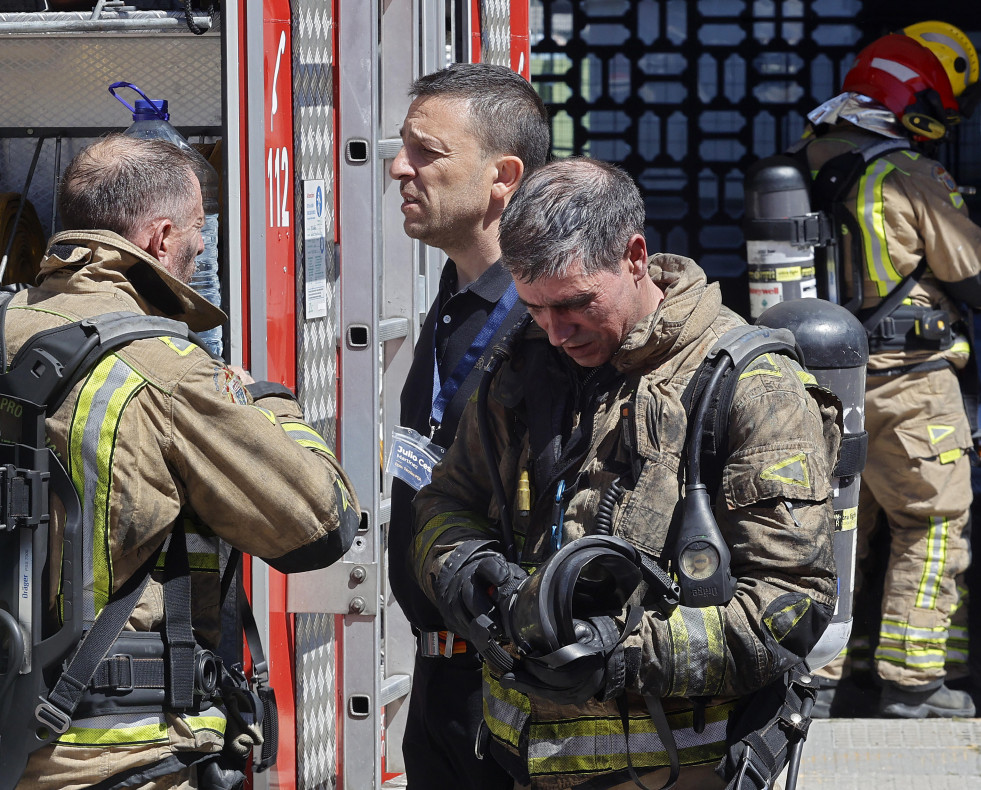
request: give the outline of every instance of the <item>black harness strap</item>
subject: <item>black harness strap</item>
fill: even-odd
[[[39,703],[35,711],[35,718],[51,727],[58,733],[64,733],[71,724],[71,719],[98,668],[119,636],[140,599],[149,581],[150,574],[159,554],[159,548],[144,565],[144,571],[134,574],[120,590],[121,595],[112,599],[105,605],[79,645],[76,652],[47,697]]]
[[[171,533],[164,564],[165,580],[163,584],[165,619],[164,627],[165,657],[167,672],[166,705],[175,710],[188,710],[194,705],[195,641],[191,624],[191,586],[190,571],[183,520],[178,518]]]

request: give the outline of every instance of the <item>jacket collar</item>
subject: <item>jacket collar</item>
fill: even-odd
[[[703,334],[719,316],[722,302],[718,283],[708,284],[703,270],[692,260],[683,256],[665,253],[658,253],[648,258],[648,275],[666,296],[656,310],[635,325],[610,361],[623,374],[639,368],[653,369]]]
[[[48,249],[41,264],[37,282],[47,281],[48,287],[55,287],[60,280],[70,280],[73,292],[122,291],[135,301],[139,309],[148,314],[166,316],[186,323],[192,331],[201,331],[221,325],[226,319],[225,313],[199,295],[190,287],[171,275],[157,260],[118,234],[102,230],[70,230],[56,234],[49,240]]]

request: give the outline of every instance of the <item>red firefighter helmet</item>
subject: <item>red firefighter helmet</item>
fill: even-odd
[[[843,90],[862,94],[880,103],[890,110],[915,137],[922,140],[939,140],[946,136],[949,126],[960,122],[960,108],[943,65],[933,52],[913,38],[902,34],[890,34],[875,41],[863,49],[845,77]]]

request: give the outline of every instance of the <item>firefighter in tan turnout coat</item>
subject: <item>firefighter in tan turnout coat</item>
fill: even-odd
[[[191,621],[198,646],[216,650],[219,638],[219,538],[285,572],[304,571],[328,565],[346,551],[357,529],[359,506],[350,482],[321,436],[304,422],[297,402],[283,386],[251,382],[188,341],[170,336],[137,340],[105,356],[47,422],[48,435],[81,495],[86,535],[83,543],[84,619],[89,626],[110,600],[165,545],[148,584],[126,627],[127,631],[161,631],[166,618],[160,574],[175,525],[183,525],[191,574]],[[171,144],[112,136],[83,149],[66,171],[61,186],[61,213],[68,230],[53,236],[36,285],[15,295],[6,313],[5,330],[7,360],[38,331],[84,318],[121,311],[176,318],[196,331],[218,325],[224,315],[185,285],[201,246],[201,193],[187,157]],[[34,753],[18,788],[203,787],[204,763],[189,764],[221,751],[224,737],[243,736],[218,700],[181,712],[137,706],[128,709],[125,699],[102,687],[103,704],[87,694],[68,729],[55,743]],[[58,617],[58,579],[51,579],[51,617]],[[52,531],[55,552],[60,530],[56,523]]]
[[[692,260],[664,253],[647,258],[643,204],[632,180],[616,167],[588,160],[572,159],[549,164],[528,178],[503,216],[501,234],[504,260],[534,321],[489,388],[490,431],[514,527],[520,567],[501,562],[515,579],[534,569],[562,546],[594,531],[600,497],[617,477],[628,490],[613,515],[613,533],[654,558],[662,557],[679,498],[679,474],[687,425],[681,395],[695,370],[723,332],[744,322],[721,305],[720,293]],[[730,551],[737,592],[727,605],[702,608],[679,606],[666,621],[647,613],[624,643],[625,672],[609,672],[588,697],[570,705],[560,676],[544,678],[520,674],[503,682],[485,665],[485,717],[492,754],[523,784],[538,788],[631,786],[628,758],[650,788],[663,783],[669,759],[642,695],[661,697],[683,766],[679,787],[723,787],[714,770],[725,750],[727,721],[738,699],[767,685],[806,655],[830,621],[835,601],[830,475],[839,442],[836,399],[804,387],[809,374],[781,354],[764,354],[753,361],[738,384],[730,415],[729,454],[714,507]],[[468,582],[466,552],[477,546],[474,563],[503,552],[498,512],[472,401],[462,417],[458,438],[416,499],[415,569],[421,584],[451,622],[464,629],[475,598],[488,595],[478,582]],[[441,598],[449,574],[459,574],[459,597]],[[628,738],[616,701],[625,691],[630,713]],[[623,421],[623,405],[632,404],[635,424]],[[518,494],[526,480],[531,494],[525,505]],[[701,713],[692,712],[697,698],[708,701]]]

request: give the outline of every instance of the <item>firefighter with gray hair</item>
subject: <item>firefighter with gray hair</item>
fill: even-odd
[[[487,748],[521,786],[540,788],[661,786],[676,778],[680,788],[724,787],[744,765],[726,758],[734,739],[763,727],[751,719],[767,706],[764,695],[807,655],[831,619],[835,603],[831,474],[840,441],[839,403],[785,353],[752,354],[733,389],[718,481],[706,510],[719,535],[705,540],[689,561],[672,555],[684,522],[688,428],[686,391],[709,352],[734,330],[757,332],[721,304],[720,290],[691,259],[663,252],[647,256],[644,203],[633,180],[616,166],[585,158],[553,161],[526,178],[501,219],[502,256],[533,323],[520,323],[463,415],[457,439],[413,503],[416,519],[413,560],[419,582],[451,626],[482,647]],[[710,583],[680,589],[670,574],[704,570],[710,546],[724,561]],[[579,584],[589,591],[590,604],[575,594]],[[612,602],[607,612],[595,610],[600,597]]]
[[[53,665],[47,693],[2,715],[4,788],[19,780],[14,762],[27,763],[18,790],[50,788],[233,788],[241,785],[253,746],[262,742],[259,699],[215,659],[222,630],[222,601],[221,540],[285,573],[315,570],[337,561],[352,544],[361,518],[353,486],[324,439],[305,421],[294,394],[281,384],[254,381],[243,369],[234,370],[193,341],[192,332],[218,325],[225,315],[186,285],[201,248],[204,217],[200,187],[189,156],[170,143],[114,134],[91,143],[77,154],[63,174],[58,201],[66,229],[51,237],[36,284],[16,293],[0,312],[4,360],[18,362],[21,349],[37,349],[38,338],[126,319],[145,334],[100,353],[46,420],[46,437],[78,496],[72,508],[62,491],[50,511],[48,579],[32,586],[49,634],[70,618],[84,638]],[[4,683],[3,707],[27,674]],[[58,561],[80,543],[78,568]],[[34,753],[11,755],[17,742]],[[78,357],[57,360],[65,370]]]

